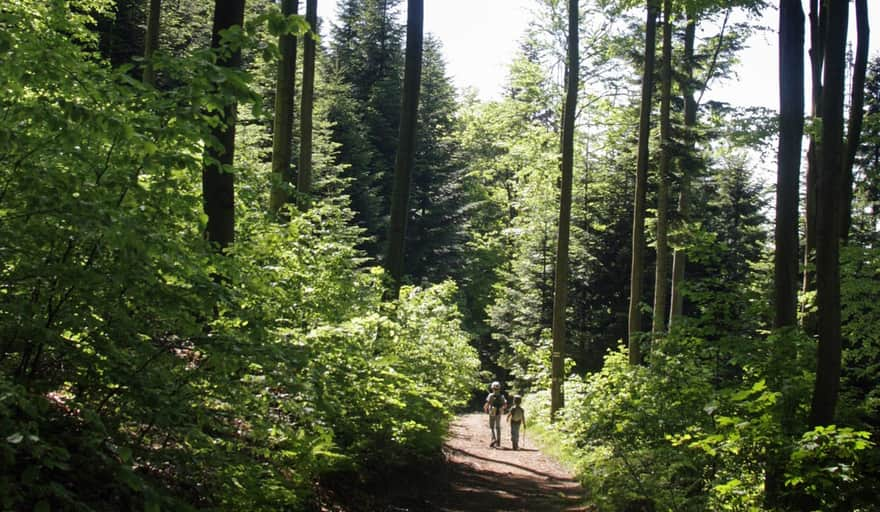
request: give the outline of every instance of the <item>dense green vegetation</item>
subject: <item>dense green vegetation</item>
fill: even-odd
[[[292,49],[313,37],[305,8],[264,0],[247,0],[244,21],[218,33],[216,15],[241,3],[212,1],[17,0],[0,8],[0,510],[301,510],[314,506],[317,489],[335,473],[373,475],[438,454],[450,419],[491,379],[528,394],[524,405],[574,464],[594,503],[607,510],[877,510],[880,353],[880,59],[869,61],[863,86],[848,92],[832,73],[812,77],[830,84],[807,112],[794,100],[782,114],[702,100],[707,88],[728,77],[765,4],[760,1],[582,1],[570,26],[571,1],[534,0],[535,14],[498,100],[484,101],[451,85],[439,40],[424,35],[416,113],[403,104],[407,33],[400,0],[339,0],[333,26],[317,28],[316,63]],[[770,185],[765,173],[782,138],[806,142],[803,204],[797,186]],[[402,270],[387,272],[396,166],[408,167]],[[563,196],[561,175],[565,89],[575,115]],[[567,271],[557,273],[560,203],[569,203]],[[846,66],[833,45],[810,54],[841,74]],[[563,339],[564,381],[554,378],[553,353]],[[145,34],[150,8],[161,9],[156,39]],[[778,163],[801,172],[800,145],[784,157]],[[806,43],[815,51],[829,38],[813,26]],[[631,302],[633,262],[643,276]],[[401,139],[409,135],[416,144],[401,158]],[[634,221],[644,224],[644,242],[633,236]],[[400,125],[405,116],[415,116],[415,133]],[[795,194],[786,210],[773,200]],[[780,235],[783,210],[794,216]],[[864,121],[856,124],[862,92]],[[838,133],[827,126],[839,112]]]

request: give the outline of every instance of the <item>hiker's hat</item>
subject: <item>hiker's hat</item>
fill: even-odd
[[[496,381],[493,381],[491,385],[491,389],[500,389],[501,387],[500,382]]]

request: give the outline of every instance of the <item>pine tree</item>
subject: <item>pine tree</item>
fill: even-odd
[[[354,110],[348,114],[331,113],[331,120],[337,121],[336,116],[350,118],[351,123],[336,122],[333,138],[341,143],[340,163],[350,165],[347,174],[350,181],[350,193],[358,221],[372,241],[366,248],[369,254],[378,258],[386,241],[389,200],[398,138],[403,70],[402,27],[396,19],[400,0],[340,0],[337,9],[340,14],[339,24],[333,27],[328,63],[331,69],[330,75],[336,76],[340,84],[348,87],[353,99]]]
[[[419,130],[417,136],[417,149],[413,174],[409,219],[407,228],[406,273],[416,282],[423,281],[436,282],[450,277],[460,282],[465,270],[463,260],[468,238],[468,217],[465,212],[466,202],[464,186],[465,176],[460,148],[459,133],[456,124],[456,91],[447,75],[440,42],[428,35],[424,42],[422,82],[419,110]]]

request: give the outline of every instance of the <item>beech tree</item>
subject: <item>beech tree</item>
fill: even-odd
[[[301,209],[308,204],[308,196],[311,192],[312,178],[313,128],[314,93],[316,47],[317,31],[317,0],[306,0],[306,19],[311,31],[305,36],[304,43],[303,68],[303,86],[301,101],[301,110],[300,125],[301,129],[299,163],[297,179],[297,190]]]
[[[794,326],[796,322],[797,302],[798,236],[798,209],[799,179],[804,121],[804,59],[803,54],[804,36],[804,14],[799,0],[780,0],[779,49],[780,107],[780,130],[778,151],[774,271],[774,327]]]
[[[642,287],[645,244],[645,210],[647,179],[649,160],[650,119],[651,115],[656,41],[657,0],[647,0],[647,15],[645,35],[645,57],[642,81],[637,168],[636,173],[635,196],[633,209],[632,250],[630,277],[630,296],[628,314],[628,336],[629,358],[631,364],[639,364],[642,358],[639,343],[639,337],[642,330],[641,314]]]
[[[840,292],[840,230],[839,213],[842,181],[843,147],[843,104],[846,57],[845,45],[847,28],[848,4],[847,0],[830,0],[827,4],[827,25],[822,33],[825,38],[823,85],[821,99],[822,128],[819,164],[816,180],[816,276],[819,338],[816,377],[810,413],[810,424],[814,426],[833,424],[840,384],[841,358],[841,315]]]
[[[161,4],[161,0],[150,0],[144,51],[145,66],[143,73],[143,81],[148,84],[155,86],[156,82],[155,70],[152,60],[154,52],[158,46],[160,25]]]
[[[275,90],[272,156],[272,178],[269,211],[276,214],[288,200],[290,187],[293,181],[291,166],[293,125],[294,120],[295,72],[297,47],[296,35],[289,33],[284,33],[279,36],[280,61],[279,59]],[[283,0],[281,7],[283,16],[297,15],[299,0]]]
[[[219,122],[212,130],[212,141],[206,145],[205,158],[202,177],[204,209],[207,216],[206,238],[221,251],[233,243],[235,227],[234,194],[234,176],[230,168],[234,161],[236,112],[237,104],[236,100],[228,100],[219,118]],[[244,17],[245,0],[216,0],[215,5],[211,47],[219,50],[218,65],[232,69],[238,68],[241,63],[241,49],[236,42],[222,49],[223,32],[236,27],[242,28]]]
[[[864,115],[865,85],[868,61],[869,29],[867,0],[855,0],[857,36],[855,55],[853,66],[849,113],[843,167],[843,184],[841,188],[841,197],[842,207],[840,211],[841,219],[840,234],[843,244],[847,243],[852,222],[853,172],[856,156],[860,144]]]
[[[671,171],[673,150],[671,136],[672,127],[671,123],[672,69],[672,0],[663,0],[663,38],[661,84],[660,139],[660,160],[658,170],[657,210],[656,227],[656,259],[652,324],[652,333],[655,337],[665,330],[666,308],[668,303],[667,296],[669,288],[667,278],[669,264],[668,235],[668,210],[669,182]]]

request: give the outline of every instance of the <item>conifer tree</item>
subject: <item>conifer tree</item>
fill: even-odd
[[[427,34],[424,41],[423,63],[416,151],[412,181],[410,216],[407,226],[406,247],[406,272],[415,281],[438,282],[451,277],[460,283],[466,270],[463,260],[469,235],[469,216],[466,211],[465,185],[466,179],[464,165],[460,151],[460,134],[456,125],[456,91],[446,71],[440,42]]]
[[[554,297],[552,331],[553,339],[551,358],[551,418],[564,404],[564,397],[562,391],[562,383],[564,376],[564,363],[566,340],[566,307],[568,302],[569,252],[574,152],[574,141],[580,65],[579,50],[579,21],[578,0],[570,0],[568,4],[568,54],[566,62],[566,96],[564,105],[561,148],[561,185],[554,286]]]
[[[409,201],[416,140],[419,99],[421,85],[423,28],[423,0],[408,0],[407,19],[406,62],[404,78],[403,103],[401,110],[399,137],[399,147],[397,152],[391,201],[389,233],[388,238],[388,252],[386,266],[392,279],[395,291],[403,281],[407,217],[409,217]]]

